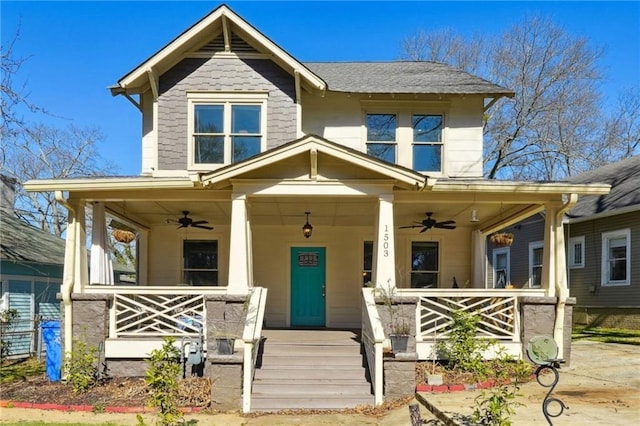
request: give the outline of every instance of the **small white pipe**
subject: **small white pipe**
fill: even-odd
[[[75,210],[63,196],[62,191],[55,191],[55,199],[67,209],[68,213],[65,248],[64,266],[63,273],[63,281],[61,291],[64,309],[64,351],[69,354],[72,350],[72,345],[73,339],[72,332],[73,316],[71,296],[74,287],[75,267],[76,223]],[[69,219],[70,217],[74,218],[70,223]]]

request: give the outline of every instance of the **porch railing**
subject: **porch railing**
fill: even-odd
[[[249,413],[251,408],[251,398],[252,386],[257,358],[260,346],[262,334],[262,327],[265,311],[267,296],[267,289],[260,287],[254,287],[251,294],[242,338],[244,343],[243,366],[243,412]]]
[[[113,293],[113,303],[110,310],[110,338],[129,337],[162,337],[167,336],[182,337],[186,336],[197,337],[201,331],[206,337],[206,318],[205,297],[201,288],[181,287],[100,287],[101,293]],[[206,293],[225,293],[226,289],[216,290]]]
[[[430,289],[426,290],[404,289],[398,289],[398,295],[418,297],[418,301],[416,309],[416,342],[441,340],[448,338],[452,321],[452,311],[458,311],[473,312],[480,317],[476,336],[504,342],[520,342],[520,330],[518,298],[522,296],[544,296],[546,291],[535,289],[516,290],[472,289],[457,290],[449,289]]]
[[[363,296],[362,301],[362,319],[361,338],[370,375],[373,388],[375,405],[380,405],[383,401],[383,345],[385,341],[384,329],[377,310],[374,295],[374,289],[370,288],[363,288],[362,291]]]

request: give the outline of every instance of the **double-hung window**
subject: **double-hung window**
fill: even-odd
[[[373,241],[364,241],[363,248],[363,268],[362,272],[363,282],[363,286],[371,285],[372,276],[373,254]]]
[[[438,242],[430,241],[421,241],[419,242],[412,242],[411,253],[412,253],[411,262],[411,288],[438,288],[439,264],[439,246]]]
[[[601,284],[604,286],[629,285],[630,281],[630,228],[622,230],[604,233],[602,235],[602,259]]]
[[[253,94],[245,96],[233,94],[189,93],[189,115],[190,143],[189,147],[190,163],[195,168],[207,165],[220,165],[238,162],[258,154],[264,150],[266,121],[266,96]]]
[[[382,113],[378,114],[366,114],[367,154],[385,161],[392,163],[396,163],[396,146],[397,124],[397,116],[394,114],[387,114]]]
[[[580,268],[584,267],[584,256],[585,236],[580,236],[578,237],[573,237],[569,239],[568,248],[568,262],[570,268]]]
[[[539,241],[540,242],[533,242],[529,244],[529,288],[541,288],[542,278],[543,254],[543,242]]]
[[[494,278],[493,280],[494,288],[504,288],[510,284],[510,248],[502,248],[500,249],[495,249],[493,252],[493,270]]]
[[[435,171],[440,172],[442,169],[442,148],[443,144],[442,139],[443,119],[443,115],[434,115],[412,114],[413,143],[412,151],[413,157],[413,169],[419,171]]]
[[[183,283],[194,286],[218,286],[218,242],[215,240],[185,240],[183,243]]]

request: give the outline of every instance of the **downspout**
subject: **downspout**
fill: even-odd
[[[568,282],[567,284],[566,251],[564,238],[563,221],[563,217],[566,212],[574,207],[578,199],[578,195],[572,192],[567,200],[557,212],[555,220],[555,229],[556,275],[555,285],[558,300],[557,300],[555,321],[554,328],[554,340],[558,347],[558,358],[562,359],[564,350],[564,327],[566,302],[569,295]]]
[[[63,196],[62,191],[55,191],[55,199],[68,210],[67,229],[66,233],[65,250],[63,277],[61,292],[64,309],[64,346],[65,352],[71,352],[73,339],[72,332],[72,325],[73,323],[71,295],[73,291],[74,283],[76,258],[75,256],[76,234],[76,214],[75,210]],[[72,216],[73,220],[69,221]]]

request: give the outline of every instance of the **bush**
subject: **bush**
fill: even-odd
[[[159,408],[159,424],[166,426],[178,424],[182,419],[182,414],[178,407],[178,379],[181,373],[181,367],[179,359],[180,353],[178,349],[174,346],[175,339],[172,337],[165,337],[163,345],[161,349],[153,350],[150,355],[150,359],[146,360],[148,367],[145,377],[145,382],[150,389],[151,395],[149,401],[149,406]]]
[[[473,373],[479,381],[486,377],[487,370],[483,355],[484,351],[493,343],[491,341],[483,340],[476,338],[477,328],[480,318],[477,314],[474,314],[464,311],[457,310],[452,312],[452,324],[449,329],[449,334],[448,339],[441,342],[438,346],[438,351],[444,355],[448,360],[448,368]]]
[[[98,366],[97,349],[94,347],[89,347],[84,341],[78,340],[73,340],[73,350],[65,355],[63,366],[63,370],[65,374],[66,380],[72,387],[74,393],[84,393],[97,384]]]

